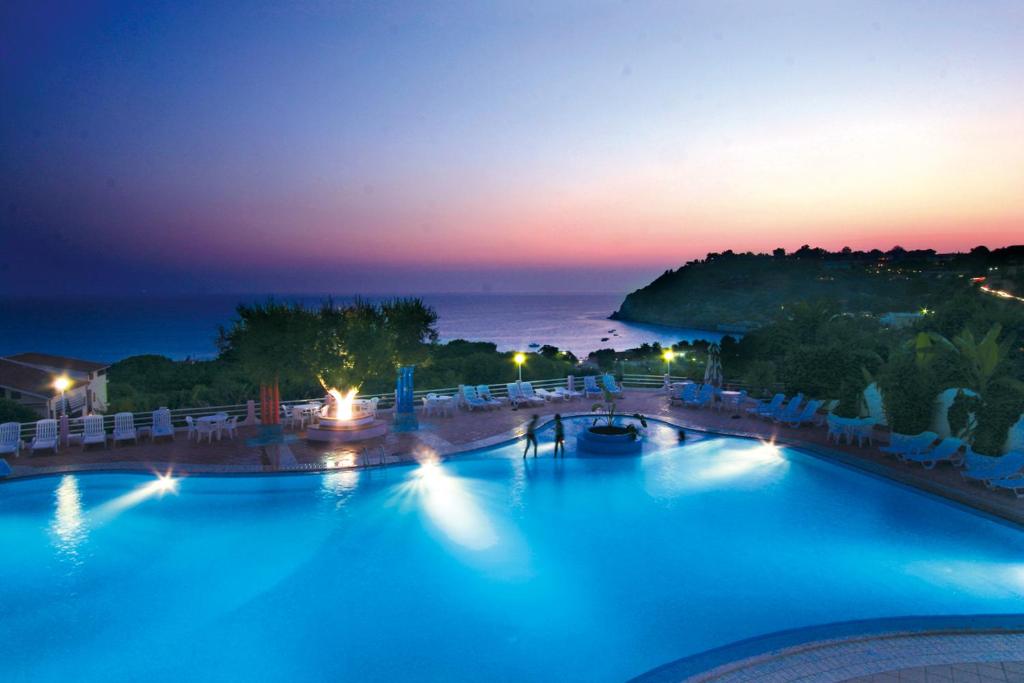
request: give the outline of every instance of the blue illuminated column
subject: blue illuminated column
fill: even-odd
[[[405,366],[400,368],[396,384],[396,402],[394,423],[393,427],[395,431],[414,431],[418,429],[418,421],[415,414],[414,405],[414,384],[413,380],[414,366]]]

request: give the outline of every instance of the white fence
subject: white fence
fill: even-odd
[[[223,413],[243,419],[248,416],[249,402],[240,404],[204,406],[174,409],[170,411],[173,426],[180,428],[185,427],[186,417],[199,417],[216,413]],[[635,374],[625,373],[619,380],[624,387],[655,389],[664,386],[665,378],[664,374]],[[422,400],[428,393],[456,395],[459,387],[443,387],[417,390],[413,392],[417,407],[422,406]],[[570,377],[560,377],[536,380],[529,380],[533,387],[548,389],[567,386]],[[379,394],[359,394],[361,399],[379,398],[379,409],[386,410],[393,408],[395,399],[393,392]],[[151,411],[133,413],[135,427],[151,427],[153,419]],[[507,383],[488,385],[491,394],[497,397],[507,397]],[[34,437],[36,422],[21,423],[21,434],[23,439]],[[69,435],[77,435],[83,431],[81,418],[72,418],[69,423]],[[304,404],[314,400],[321,400],[322,396],[283,400],[282,405]],[[104,427],[108,430],[113,428],[114,414],[104,415]],[[740,382],[726,382],[725,387],[731,389],[747,388]],[[576,388],[581,390],[583,383],[582,374],[575,377]],[[669,378],[671,382],[686,381],[686,377],[673,375]],[[260,411],[259,401],[254,401],[256,416]]]
[[[173,425],[178,428],[185,427],[186,417],[199,417],[216,413],[223,413],[243,419],[248,416],[249,403],[204,406],[174,409],[170,411]],[[625,386],[658,388],[663,385],[664,375],[625,375],[621,381]],[[417,408],[422,406],[422,400],[428,393],[454,395],[458,393],[458,386],[417,390],[413,392]],[[569,377],[529,380],[534,389],[549,389],[567,385]],[[395,400],[394,392],[380,394],[359,394],[360,399],[380,398],[378,409],[385,410],[393,408]],[[138,428],[151,427],[153,420],[152,411],[133,412],[134,425]],[[504,397],[508,396],[507,383],[487,385],[494,397]],[[36,422],[21,423],[21,434],[23,439],[28,440],[35,434]],[[82,433],[83,426],[81,418],[72,418],[69,422],[69,435],[74,436]],[[280,401],[282,405],[304,404],[314,400],[322,400],[323,396],[318,396]],[[104,415],[104,428],[110,431],[113,427],[114,414]],[[255,414],[260,415],[260,401],[254,401]],[[582,387],[582,376],[576,376],[577,389]]]

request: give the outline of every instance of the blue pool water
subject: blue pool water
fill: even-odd
[[[678,448],[669,429],[655,426],[643,457],[543,457],[523,462],[516,444],[438,464],[317,475],[185,478],[165,492],[153,476],[111,474],[71,475],[0,484],[0,680],[622,680],[685,655],[767,632],[842,620],[913,614],[1007,613],[1024,611],[1024,532],[935,499],[804,454],[732,438],[704,438]]]

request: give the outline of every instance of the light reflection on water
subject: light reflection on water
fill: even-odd
[[[80,491],[77,478],[73,475],[65,475],[61,480],[55,492],[55,506],[54,515],[49,528],[55,546],[60,554],[77,564],[81,562],[78,553],[79,546],[87,538],[88,530],[83,513]]]

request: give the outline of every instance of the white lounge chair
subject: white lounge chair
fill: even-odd
[[[803,393],[798,393],[786,403],[777,407],[773,413],[769,414],[758,414],[768,419],[777,420],[784,415],[797,415],[804,398]]]
[[[815,415],[823,402],[819,400],[811,400],[805,405],[803,409],[797,408],[791,411],[784,412],[776,418],[776,422],[787,424],[792,427],[799,427],[805,423],[812,423],[815,419]]]
[[[0,454],[10,454],[15,456],[19,455],[22,444],[20,433],[21,425],[16,422],[7,422],[0,425]]]
[[[121,412],[114,415],[114,426],[112,439],[115,446],[120,441],[125,441],[130,440],[138,444],[138,434],[134,424],[133,414],[129,412]]]
[[[1024,498],[1024,477],[1017,477],[1013,478],[1009,478],[994,480],[989,483],[990,487],[994,489],[999,489],[1006,490],[1014,494],[1016,498]]]
[[[691,407],[695,407],[699,408],[711,405],[715,397],[715,387],[709,384],[706,384],[701,386],[696,395],[692,400],[684,400],[684,405]]]
[[[510,383],[506,385],[511,403],[515,407],[521,404],[525,403],[533,405],[538,405],[544,403],[544,400],[538,396],[529,397],[525,396],[519,383]]]
[[[160,408],[152,413],[152,418],[151,439],[167,437],[174,440],[174,431],[171,419],[171,414],[169,408]]]
[[[603,396],[604,392],[598,385],[597,377],[592,375],[583,376],[584,384],[584,397],[599,397]]]
[[[482,400],[490,404],[495,407],[501,407],[505,402],[503,398],[494,397],[488,385],[477,385],[476,390],[477,396]]]
[[[489,409],[491,406],[477,396],[473,387],[466,385],[459,385],[459,392],[461,399],[461,404],[468,410],[472,411],[478,409]]]
[[[965,468],[960,475],[966,479],[983,482],[988,485],[992,482],[1003,479],[1014,478],[1024,472],[1024,451],[1012,451],[1002,456],[987,456],[976,453],[968,446],[963,461]]]
[[[678,387],[678,391],[670,396],[670,406],[679,403],[684,404],[695,399],[700,387],[696,383],[689,382]]]
[[[947,461],[957,465],[963,461],[963,456],[960,451],[964,444],[959,438],[949,437],[941,441],[928,451],[919,453],[906,453],[903,457],[904,461],[920,463],[926,469],[933,469],[938,462]]]
[[[929,448],[938,438],[938,434],[930,431],[926,431],[916,435],[908,435],[892,432],[890,439],[890,444],[887,446],[880,447],[879,451],[896,456],[902,460],[908,454],[917,454],[922,452]]]
[[[785,399],[785,394],[781,393],[776,393],[770,401],[760,400],[757,405],[747,410],[748,413],[757,417],[772,417],[781,407]]]
[[[614,377],[610,373],[606,373],[602,379],[604,388],[611,394],[614,396],[619,397],[623,397],[623,391],[621,387],[616,384]]]
[[[567,381],[567,386],[555,388],[554,391],[562,396],[566,400],[577,400],[583,398],[583,392],[574,389],[570,389]]]
[[[522,382],[520,386],[521,395],[527,400],[533,403],[542,404],[554,397],[552,396],[548,396],[546,390],[543,395],[535,391],[530,382]]]
[[[59,437],[57,420],[53,419],[44,419],[37,421],[36,426],[35,435],[30,443],[30,449],[33,455],[38,450],[51,450],[56,454],[59,448]]]
[[[83,433],[81,443],[83,450],[86,446],[100,444],[107,447],[107,435],[104,426],[104,417],[101,415],[90,415],[83,418]]]

